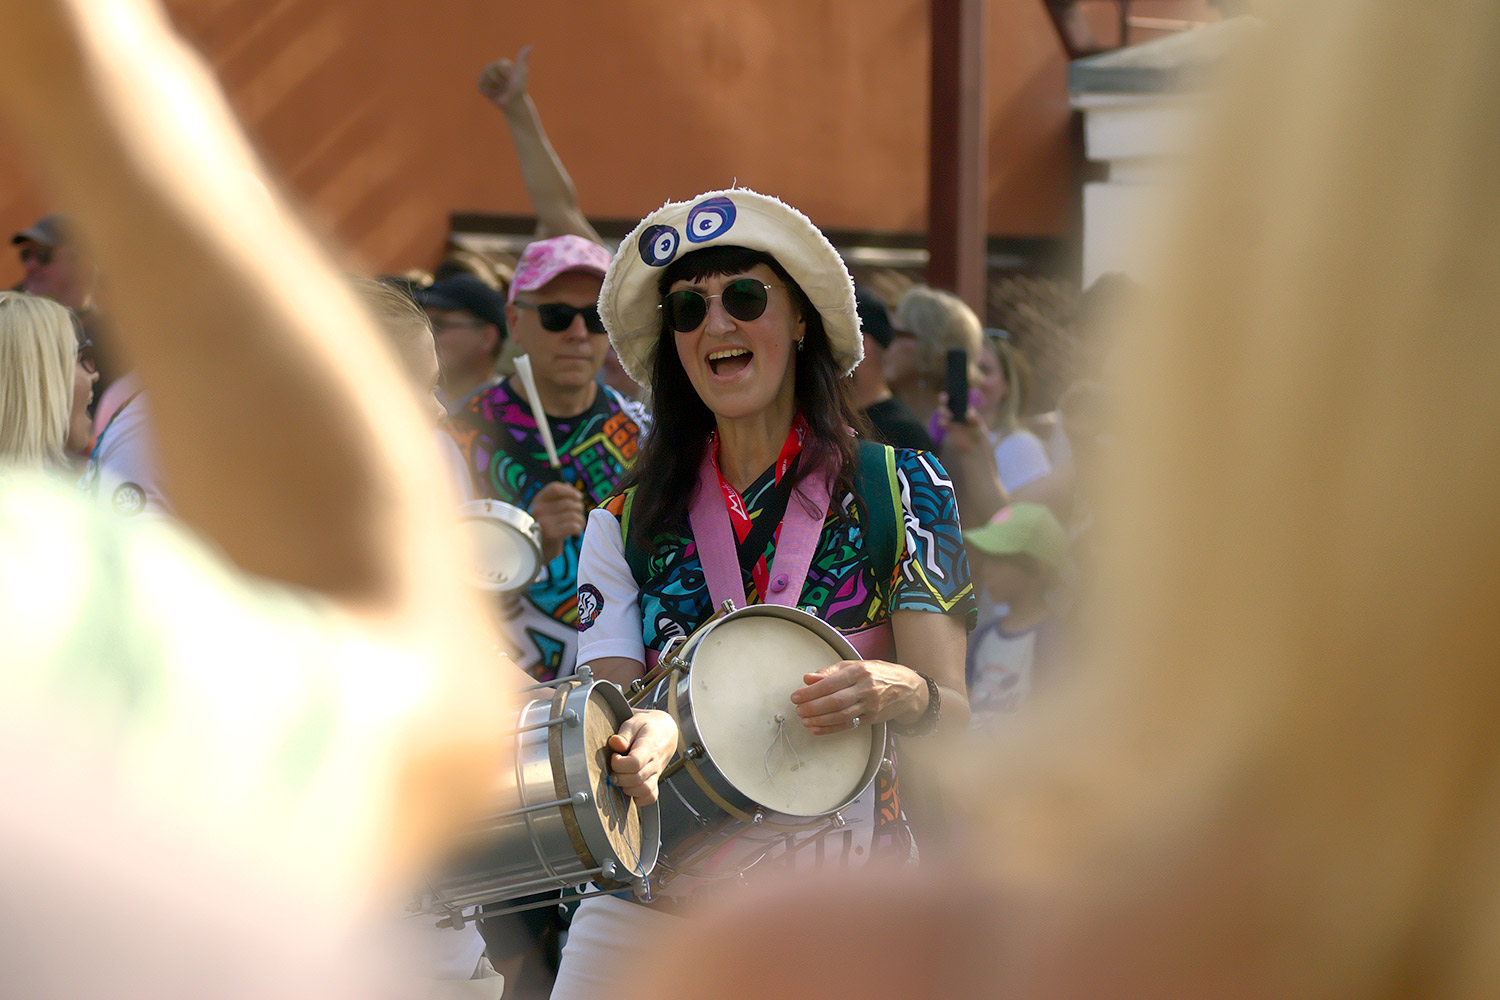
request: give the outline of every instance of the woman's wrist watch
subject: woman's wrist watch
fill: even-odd
[[[903,725],[894,721],[889,724],[896,735],[903,737],[918,737],[930,734],[937,728],[941,717],[941,700],[938,686],[935,680],[930,676],[917,672],[917,676],[926,683],[928,692],[928,703],[925,712],[911,725]]]

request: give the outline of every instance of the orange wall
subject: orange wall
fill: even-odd
[[[782,196],[829,228],[919,232],[925,224],[929,46],[926,0],[759,0],[755,3],[575,0],[506,5],[493,0],[438,0],[420,5],[348,0],[167,0],[175,21],[214,66],[251,136],[287,187],[369,268],[389,269],[433,262],[441,247],[450,210],[530,214],[501,115],[476,94],[473,83],[486,61],[533,43],[531,89],[556,147],[576,180],[585,213],[598,218],[637,218],[665,200],[737,182]],[[1065,57],[1040,0],[989,0],[990,232],[1002,236],[1060,235],[1071,231],[1073,186]],[[49,206],[0,144],[0,227],[20,228]],[[16,265],[3,260],[0,281],[14,280]]]

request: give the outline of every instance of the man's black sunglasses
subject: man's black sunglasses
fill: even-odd
[[[580,308],[562,303],[530,303],[517,300],[513,304],[518,307],[536,310],[542,327],[549,332],[564,332],[571,326],[575,317],[581,314],[588,333],[605,335],[606,331],[596,305]]]

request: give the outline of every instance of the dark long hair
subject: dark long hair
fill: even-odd
[[[758,264],[766,264],[787,287],[798,315],[805,323],[804,347],[794,352],[794,403],[811,430],[790,482],[796,488],[813,470],[833,468],[832,496],[852,486],[857,458],[856,440],[851,430],[865,427],[849,401],[848,384],[833,356],[820,313],[782,267],[771,255],[741,247],[717,246],[688,253],[670,264],[658,280],[662,296],[675,281],[743,273]],[[629,529],[635,544],[654,551],[662,533],[688,534],[687,514],[703,455],[715,427],[715,415],[699,397],[677,355],[675,335],[663,315],[651,381],[653,423],[645,443],[621,488],[636,486]]]

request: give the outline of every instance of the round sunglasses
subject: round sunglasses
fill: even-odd
[[[596,305],[580,308],[562,303],[530,303],[517,300],[512,303],[517,307],[536,310],[541,326],[547,331],[557,333],[565,331],[571,326],[575,317],[582,314],[586,330],[592,334],[605,334],[606,331]]]
[[[687,333],[697,329],[706,320],[710,300],[718,298],[727,315],[741,322],[749,322],[759,318],[767,308],[770,289],[785,286],[773,286],[753,278],[740,278],[728,283],[718,295],[706,296],[696,290],[682,289],[666,295],[662,306],[673,329],[679,333]]]

